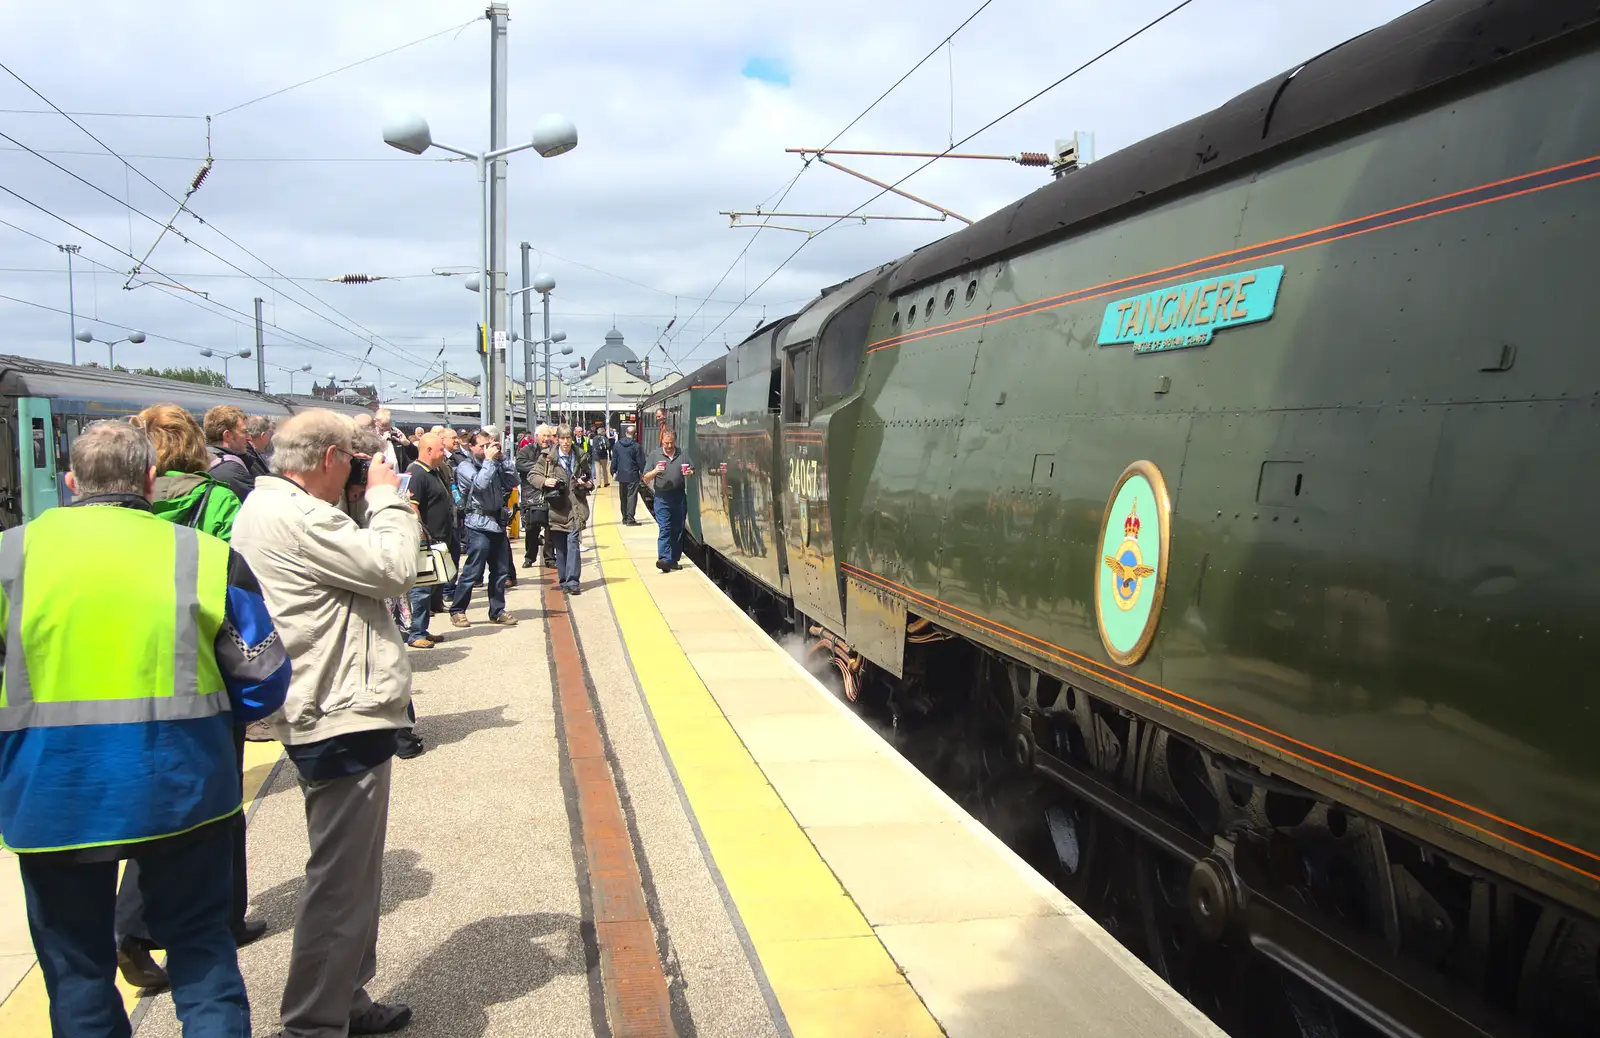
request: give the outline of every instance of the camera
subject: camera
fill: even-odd
[[[347,481],[347,486],[365,485],[368,480],[370,463],[370,459],[364,457],[352,456],[350,464],[350,471]]]
[[[564,483],[552,488],[546,488],[543,492],[544,503],[548,506],[558,504],[564,500],[567,495],[567,488]]]

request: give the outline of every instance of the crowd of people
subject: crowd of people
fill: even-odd
[[[284,1036],[387,1034],[409,1023],[411,1008],[371,999],[393,758],[419,755],[408,651],[432,648],[446,636],[429,632],[430,615],[447,612],[451,627],[468,627],[474,589],[486,584],[487,623],[515,627],[504,592],[515,580],[510,533],[515,508],[524,530],[523,567],[550,566],[566,594],[581,594],[581,539],[596,481],[621,484],[621,521],[632,526],[638,493],[649,494],[660,528],[658,568],[677,569],[689,463],[666,426],[648,463],[630,425],[616,437],[542,424],[509,456],[493,426],[463,436],[446,426],[400,435],[385,410],[353,419],[327,409],[302,412],[280,424],[225,404],[198,418],[175,404],[160,404],[124,421],[97,421],[72,441],[67,482],[73,502],[0,534],[0,666],[0,836],[19,859],[31,931],[57,1035],[128,1035],[115,972],[145,991],[170,987],[186,1036],[248,1036],[250,1010],[235,950],[263,935],[265,924],[249,919],[242,790],[245,741],[281,742],[302,791],[310,850],[280,1010]],[[458,567],[453,578],[419,583],[420,561],[440,545]],[[83,544],[116,544],[113,553],[83,551]]]

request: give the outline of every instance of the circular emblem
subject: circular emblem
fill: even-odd
[[[1169,541],[1170,505],[1165,482],[1158,468],[1149,461],[1136,461],[1121,474],[1109,498],[1097,553],[1095,605],[1100,638],[1113,661],[1125,666],[1135,664],[1146,654],[1156,631],[1166,584]]]
[[[802,545],[808,547],[810,542],[811,533],[809,519],[808,499],[801,495],[799,499],[799,512],[801,531]]]

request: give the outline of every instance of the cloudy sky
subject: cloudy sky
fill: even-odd
[[[206,363],[197,350],[252,347],[252,298],[265,298],[270,389],[288,389],[286,369],[311,363],[314,375],[399,382],[401,394],[445,360],[453,370],[477,370],[470,343],[478,304],[456,273],[476,267],[477,191],[471,164],[402,155],[380,140],[385,119],[410,111],[427,117],[436,139],[475,150],[488,147],[488,29],[481,0],[372,0],[240,2],[78,0],[75,4],[8,3],[0,13],[0,172],[0,352],[66,360],[70,340],[64,242],[83,246],[74,280],[79,326],[111,339],[141,328],[148,341],[116,347],[118,363],[161,366]],[[770,317],[795,310],[819,289],[960,228],[954,223],[846,222],[821,235],[730,229],[720,210],[769,207],[793,180],[785,211],[842,213],[866,201],[877,189],[820,165],[806,170],[784,148],[825,144],[974,11],[983,0],[942,0],[878,5],[842,0],[750,4],[725,0],[604,0],[544,6],[512,0],[509,41],[511,137],[525,139],[539,114],[560,111],[580,127],[579,149],[550,161],[526,151],[509,162],[509,268],[520,285],[519,241],[557,281],[552,322],[586,356],[614,323],[655,372],[693,369]],[[1093,131],[1101,156],[1218,105],[1242,90],[1417,5],[1414,0],[1196,0],[1159,26],[961,147],[970,152],[1044,151],[1076,130]],[[958,35],[838,141],[836,147],[936,151],[947,147],[1171,7],[1177,0],[992,0]],[[942,160],[904,187],[975,220],[1048,181],[1048,172],[1007,163]],[[208,113],[214,168],[184,214],[155,248],[136,289],[123,290],[134,261],[150,249],[207,155]],[[868,157],[857,168],[892,182],[920,160]],[[261,100],[256,98],[448,29],[431,39]],[[928,211],[889,196],[862,211],[925,216]],[[358,288],[319,281],[350,272],[395,278]],[[254,362],[233,361],[233,382],[254,385]],[[99,345],[79,348],[79,360],[105,359]]]

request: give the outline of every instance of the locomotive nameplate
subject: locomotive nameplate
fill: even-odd
[[[1125,666],[1137,663],[1147,652],[1158,625],[1167,577],[1170,527],[1170,501],[1162,474],[1153,462],[1135,461],[1119,477],[1108,502],[1100,540],[1094,600],[1099,633],[1106,651],[1115,662]]]
[[[1266,320],[1272,316],[1285,267],[1281,265],[1233,273],[1174,286],[1111,302],[1106,306],[1098,339],[1099,346],[1133,344],[1135,353],[1159,352],[1209,344],[1216,330]]]

